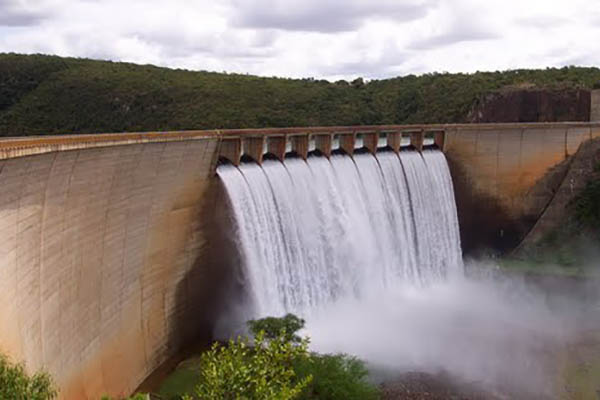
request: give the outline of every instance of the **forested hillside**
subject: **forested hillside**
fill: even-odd
[[[576,89],[588,90],[600,83],[600,69],[571,67],[541,70],[518,70],[503,72],[480,72],[473,74],[437,74],[413,75],[365,83],[361,80],[332,82],[311,79],[264,78],[245,75],[179,70],[131,64],[36,55],[0,54],[0,136],[101,132],[295,126],[468,122],[473,120],[473,110],[479,110],[485,102],[512,91],[543,91],[551,97],[560,97],[570,91],[570,97],[579,98],[581,91]],[[569,118],[572,114],[556,116],[558,120]]]

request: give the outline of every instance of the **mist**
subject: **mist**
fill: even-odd
[[[468,278],[456,277],[446,282],[423,287],[401,287],[340,300],[317,311],[307,319],[306,333],[310,336],[313,350],[326,353],[347,353],[365,360],[373,372],[373,379],[387,380],[395,373],[414,371],[433,373],[448,373],[464,381],[477,383],[492,391],[525,395],[550,396],[555,392],[560,368],[561,349],[581,331],[600,324],[600,303],[585,296],[570,296],[571,288],[566,286],[558,290],[554,285],[551,293],[518,277],[509,277],[491,272]],[[597,293],[595,282],[585,293]],[[490,271],[488,266],[477,266],[478,271]]]
[[[231,245],[239,254],[234,268],[238,276],[227,298],[227,306],[215,325],[215,336],[223,339],[246,331],[245,322],[250,319],[294,313],[307,321],[304,333],[311,338],[311,350],[321,353],[344,353],[358,357],[368,364],[371,379],[378,383],[392,382],[402,374],[410,372],[451,375],[453,381],[477,386],[502,398],[555,397],[564,372],[566,348],[577,342],[585,331],[600,332],[600,306],[597,281],[565,276],[565,268],[555,267],[556,276],[542,267],[540,276],[501,268],[488,261],[463,261],[451,176],[443,154],[438,151],[424,151],[421,156],[406,150],[397,156],[389,152],[378,153],[376,159],[369,155],[318,157],[311,157],[305,162],[297,159],[236,167],[224,165],[217,170],[228,198],[229,216],[234,241]]]

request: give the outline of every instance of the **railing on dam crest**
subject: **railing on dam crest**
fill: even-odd
[[[283,161],[286,156],[293,155],[306,160],[310,152],[318,152],[328,158],[335,150],[351,155],[357,150],[365,150],[375,154],[378,149],[387,148],[397,153],[403,148],[411,148],[421,152],[425,146],[435,146],[440,149],[444,148],[445,129],[438,127],[425,128],[416,126],[410,127],[393,127],[345,127],[323,128],[299,128],[251,132],[244,132],[238,136],[230,134],[222,137],[220,143],[219,158],[238,166],[243,158],[249,158],[260,164],[266,155]]]
[[[380,148],[386,148],[398,152],[402,148],[409,148],[421,151],[424,146],[433,145],[445,152],[449,141],[448,136],[458,132],[504,132],[544,130],[565,130],[565,143],[569,141],[568,131],[585,129],[596,132],[600,129],[600,122],[561,122],[556,123],[444,124],[410,125],[340,126],[279,128],[177,131],[155,132],[59,135],[28,137],[14,137],[0,139],[0,160],[51,152],[134,144],[191,141],[196,140],[219,140],[218,153],[219,159],[238,165],[244,157],[260,163],[265,155],[282,160],[288,155],[293,154],[305,159],[311,151],[317,151],[328,157],[336,150],[352,155],[358,148],[374,153]]]

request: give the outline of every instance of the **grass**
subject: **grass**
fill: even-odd
[[[507,256],[498,260],[498,266],[507,271],[524,274],[561,276],[566,277],[578,277],[583,278],[595,276],[597,272],[593,258],[592,250],[598,246],[598,240],[594,234],[586,230],[576,231],[576,226],[564,226],[559,229],[549,233],[536,244],[524,249],[517,257]]]
[[[511,258],[505,258],[498,261],[499,267],[507,271],[522,274],[547,275],[569,277],[587,277],[590,273],[589,269],[579,266],[550,264],[543,262],[539,262],[528,260],[523,260]]]
[[[330,355],[312,354],[309,360],[297,363],[294,368],[300,378],[313,374],[313,381],[299,399],[304,400],[354,400],[374,400],[379,398],[379,393],[376,387],[368,383],[366,379],[368,372],[361,361],[352,357],[340,355]],[[180,363],[177,368],[162,382],[157,394],[166,400],[179,400],[183,394],[193,395],[195,388],[200,382],[201,357],[195,356]]]
[[[161,397],[167,400],[178,400],[182,394],[193,394],[195,387],[199,382],[200,361],[200,357],[193,357],[180,363],[177,367],[164,381],[159,388],[158,393]]]
[[[593,230],[580,225],[568,225],[551,232],[534,245],[524,249],[518,256],[507,256],[498,260],[496,265],[509,272],[524,274],[587,278],[596,278],[599,273],[597,258],[600,247],[600,236]]]

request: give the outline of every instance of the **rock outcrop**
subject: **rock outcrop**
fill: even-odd
[[[500,122],[552,122],[575,121],[590,121],[590,91],[574,89],[559,89],[555,90],[531,88],[517,88],[511,87],[503,90],[485,95],[474,104],[468,116],[468,121],[473,123]]]

